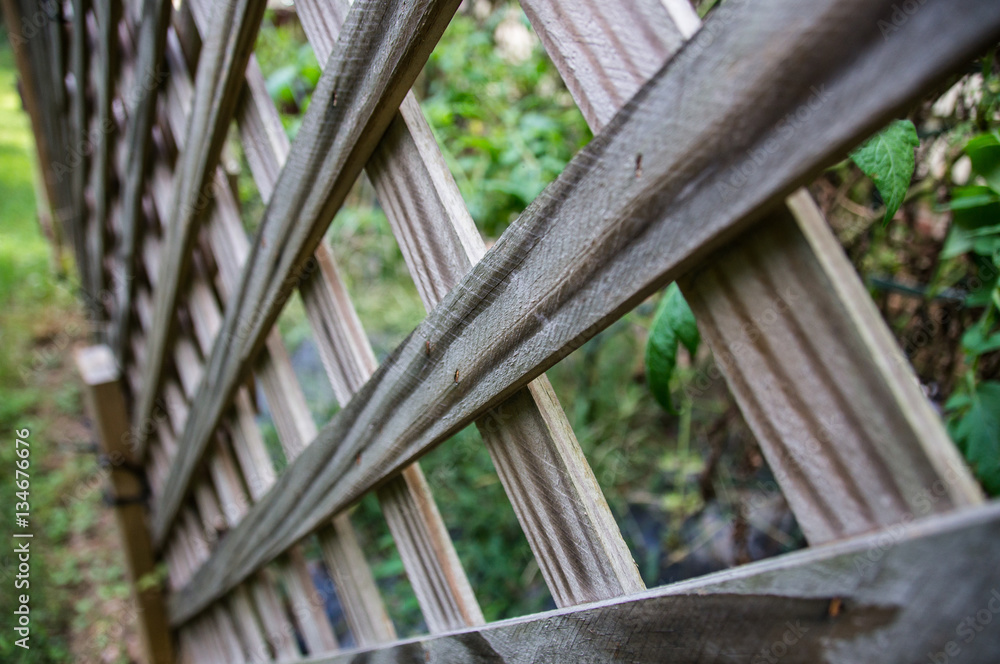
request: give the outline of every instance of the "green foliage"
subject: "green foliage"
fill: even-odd
[[[676,283],[671,283],[662,296],[656,312],[647,342],[645,358],[648,385],[659,404],[668,412],[672,414],[676,413],[671,397],[670,382],[676,367],[678,345],[683,344],[692,357],[696,353],[700,338],[694,315]]]
[[[953,415],[948,424],[949,432],[987,492],[994,496],[1000,494],[1000,381],[985,381],[971,387],[966,391],[955,394],[947,403],[947,407]]]
[[[266,88],[277,106],[283,123],[290,137],[294,138],[301,123],[302,115],[308,107],[311,95],[321,75],[321,68],[311,46],[307,41],[300,25],[295,21],[282,21],[277,11],[269,10],[265,15],[255,48],[255,53],[265,78]]]
[[[851,153],[851,157],[861,170],[873,180],[886,205],[884,223],[888,223],[902,204],[915,169],[915,149],[920,143],[913,123],[908,120],[896,120]]]
[[[497,27],[514,10],[525,29],[531,31],[523,14],[502,4],[482,24],[470,15],[458,13],[429,59],[423,78],[426,95],[422,105],[471,213],[482,231],[495,237],[555,178],[576,152],[591,138],[591,132],[536,38],[529,58],[520,60],[505,56],[493,37]]]
[[[976,273],[978,288],[971,288],[965,306],[982,311],[977,320],[963,333],[962,342],[967,368],[962,385],[946,404],[948,430],[986,490],[993,495],[1000,494],[1000,382],[979,379],[977,369],[983,356],[1000,350],[1000,138],[995,130],[974,137],[966,144],[965,152],[970,158],[973,172],[982,183],[953,189],[950,205],[953,221],[941,257],[948,259],[970,254]]]

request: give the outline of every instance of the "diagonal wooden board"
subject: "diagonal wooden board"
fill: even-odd
[[[172,621],[182,623],[243,578],[479,414],[516,390],[671,278],[678,276],[886,119],[1000,34],[1000,15],[987,0],[930,1],[902,27],[897,39],[885,40],[876,26],[893,12],[892,3],[826,0],[803,7],[788,0],[768,0],[738,9],[736,18],[719,29],[712,48],[700,50],[694,41],[652,79],[507,232],[466,279],[454,289],[289,468],[272,491],[224,541],[188,587],[171,600]],[[244,333],[223,336],[232,343],[209,363],[205,392],[188,422],[203,421],[186,434],[181,454],[190,456],[171,480],[184,487],[205,446],[196,431],[212,429],[242,374],[240,368],[263,339],[283,301],[281,282],[295,275],[296,262],[286,257],[314,249],[317,231],[284,219],[290,230],[280,265],[262,268],[258,253],[245,268],[257,284],[227,312],[225,329]],[[748,162],[752,150],[774,138],[781,118],[807,102],[816,86],[822,86],[827,101],[803,119],[802,132],[814,140],[785,142],[762,158],[761,177],[720,206],[719,186],[731,172]],[[333,101],[322,94],[310,110],[321,114]],[[263,227],[262,238],[273,243],[276,230]],[[637,176],[634,163],[643,154],[643,172]],[[963,21],[943,20],[960,11]],[[880,95],[865,94],[877,84]]]
[[[679,282],[694,311],[700,329],[755,435],[809,543],[815,544],[884,527],[915,513],[941,512],[983,500],[980,490],[920,389],[919,384],[809,194],[801,189],[759,223],[711,256]],[[593,0],[521,0],[527,14],[595,134],[656,69],[679,49],[685,24],[692,33],[699,22],[686,0],[633,0],[611,4]],[[721,376],[712,367],[688,389],[698,395]],[[752,174],[741,173],[722,188],[725,199]],[[733,10],[728,5],[717,10],[725,20]],[[819,95],[808,104],[823,103]]]
[[[359,0],[352,8],[335,49],[316,89],[299,133],[266,210],[239,285],[227,309],[222,328],[206,365],[206,374],[182,440],[181,453],[171,471],[152,531],[162,533],[173,519],[187,491],[189,481],[226,406],[230,403],[238,382],[259,351],[280,310],[274,303],[287,301],[302,275],[299,270],[309,261],[333,215],[353,183],[456,8],[459,0],[437,0],[372,2]],[[263,306],[264,293],[271,306]],[[300,217],[309,223],[295,223]]]

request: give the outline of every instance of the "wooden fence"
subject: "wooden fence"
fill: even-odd
[[[1000,37],[1000,7],[995,0],[728,0],[702,25],[686,0],[522,0],[522,7],[596,136],[487,252],[410,88],[460,2],[455,0],[296,0],[295,9],[324,70],[294,143],[289,144],[253,53],[264,0],[2,0],[37,144],[47,199],[74,251],[99,343],[79,358],[105,446],[146,469],[151,496],[145,521],[128,463],[114,469],[132,576],[144,575],[158,556],[170,571],[166,596],[140,583],[140,623],[150,661],[769,661],[996,661],[1000,641],[1000,509],[983,498],[810,195],[798,187]],[[647,591],[544,371],[671,280],[677,280],[812,549]],[[475,421],[558,610],[487,625],[418,464],[421,455]],[[362,170],[373,184],[429,315],[379,366],[322,236]],[[430,633],[399,642],[345,510],[374,490]],[[297,289],[341,410],[320,430],[314,424],[275,321]],[[220,154],[234,121],[265,210],[255,237],[248,238]],[[315,535],[358,650],[341,651],[306,563],[301,542]],[[254,383],[267,400],[289,466],[276,472],[255,419]],[[960,625],[985,613],[997,621],[964,640]],[[771,319],[762,335],[747,332],[763,313]]]

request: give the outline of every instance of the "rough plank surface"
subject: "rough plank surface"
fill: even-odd
[[[712,344],[718,364],[756,436],[805,534],[813,544],[882,528],[903,520],[982,501],[981,491],[923,395],[908,362],[885,327],[868,294],[808,193],[799,191],[757,230],[722,250],[681,281],[706,339]]]
[[[117,309],[112,330],[113,346],[120,363],[124,364],[127,349],[137,254],[140,244],[143,194],[152,142],[152,127],[154,122],[158,89],[162,81],[162,63],[171,8],[170,0],[144,0],[141,11],[142,22],[136,22],[137,27],[135,65],[129,94],[134,106],[128,108],[128,121],[125,137],[127,169],[122,169],[124,180],[122,196],[122,232],[119,250],[120,281],[115,282]],[[126,9],[135,15],[138,2]]]
[[[893,11],[890,3],[828,1],[792,9],[790,0],[769,0],[744,9],[718,32],[713,49],[696,53],[691,44],[648,84],[501,238],[482,261],[391,356],[348,407],[335,416],[271,492],[226,539],[189,587],[172,599],[172,621],[190,618],[214,597],[414,460],[418,455],[500,401],[722,243],[892,114],[1000,34],[1000,17],[985,0],[962,0],[963,23],[942,21],[939,15],[956,9],[955,3],[930,2],[891,40],[884,40],[876,25]],[[762,158],[760,178],[720,206],[718,186],[761,145],[775,139],[781,119],[808,101],[820,85],[827,100],[804,120],[800,130],[814,140],[788,142]],[[901,61],[909,64],[888,82],[883,71]],[[205,385],[222,375],[220,367],[209,365]],[[644,154],[642,175],[635,177],[637,154]],[[238,372],[238,356],[228,361],[226,371]],[[809,35],[799,41],[779,38],[790,34]],[[877,84],[880,96],[862,94]]]
[[[155,292],[154,322],[150,332],[145,378],[134,423],[141,423],[149,417],[157,396],[169,339],[173,328],[178,303],[189,267],[199,224],[211,202],[212,179],[236,106],[248,60],[252,51],[266,4],[265,0],[234,0],[216,4],[209,36],[201,51],[186,132],[186,146],[176,166],[175,188],[170,223],[165,224],[167,235],[159,288]],[[141,454],[144,442],[140,437],[139,448]]]
[[[337,644],[300,554],[293,550],[274,570],[284,582],[306,645],[312,654],[334,650]],[[275,332],[270,348],[284,358],[286,368],[277,380],[273,379],[278,364],[265,356],[263,387],[279,425],[279,437],[297,449],[303,436],[299,431],[302,421],[312,425],[311,417],[304,405],[304,397],[291,370],[283,345]],[[240,458],[248,462],[245,480],[254,496],[260,495],[274,476],[273,465],[264,448],[248,398],[243,394],[237,396],[235,418],[229,427],[238,450],[252,449]],[[246,241],[241,229],[235,201],[227,185],[223,184],[216,189],[216,201],[209,215],[209,244],[236,251],[227,258],[212,256],[221,271],[232,279],[240,264],[231,262],[246,253]],[[208,352],[221,324],[219,307],[203,277],[197,275],[193,281],[189,303],[202,351]],[[202,374],[201,360],[182,336],[175,348],[175,361],[188,397],[192,397]],[[185,85],[187,73],[177,51],[179,43],[172,38],[167,50],[173,73],[167,89],[167,104],[182,103],[182,96],[173,88]],[[373,582],[366,586],[358,581],[357,586],[365,587],[369,592],[359,600],[346,591],[341,592],[341,600],[350,615],[374,605],[376,616],[386,616]],[[151,189],[160,215],[164,217],[169,209],[169,173],[158,163]],[[279,654],[294,646],[281,634],[292,634],[281,626],[286,620],[280,613],[275,620],[272,614],[267,621],[276,637],[271,640]],[[267,579],[262,577],[254,589],[260,605],[269,609]],[[170,129],[184,144],[189,138],[181,133],[183,113],[167,112],[175,124]],[[362,578],[371,576],[366,567],[353,566],[345,573]],[[159,274],[154,265],[149,265],[148,272]],[[212,231],[220,227],[228,228],[223,234]],[[164,531],[156,540],[162,542],[166,535]],[[223,287],[221,293],[224,298],[229,292]]]
[[[116,506],[114,510],[123,547],[123,552],[137,610],[137,625],[142,649],[149,664],[172,661],[173,644],[168,624],[165,603],[161,590],[157,585],[140,590],[137,584],[142,577],[155,571],[155,560],[146,524],[142,480],[127,466],[134,463],[133,452],[127,444],[129,419],[124,397],[121,375],[110,347],[101,345],[79,349],[76,353],[76,363],[84,384],[89,414],[95,424],[98,441],[111,464],[110,477],[113,497],[127,502]]]
[[[1000,631],[990,625],[1000,608],[1000,507],[993,505],[894,528],[890,533],[847,540],[835,546],[823,546],[617,600],[495,623],[480,629],[406,641],[378,651],[353,651],[311,661],[315,664],[421,662],[596,664],[600,662],[792,662],[806,664],[850,662],[953,662],[961,664],[990,664],[1000,650]]]
[[[393,1],[380,3],[358,2],[352,8],[339,41],[315,91],[295,143],[269,203],[238,288],[227,309],[223,329],[210,356],[195,411],[183,438],[182,455],[167,481],[160,518],[170,521],[177,510],[210,436],[239,383],[302,274],[301,270],[317,247],[328,224],[356,178],[392,116],[457,6],[457,0],[424,0],[416,2]]]
[[[723,366],[722,371],[756,435],[809,542],[814,544],[896,523],[916,510],[941,512],[981,500],[981,494],[906,366],[879,317],[869,315],[868,297],[807,192],[799,190],[793,210],[809,210],[810,243],[783,206],[703,263],[707,266],[679,282],[696,313],[702,333]],[[639,0],[608,6],[598,3],[567,3],[560,0],[523,0],[524,9],[586,116],[594,133],[683,44],[681,25],[698,25],[692,10],[686,21],[655,0]],[[868,376],[861,389],[853,376]],[[869,338],[880,340],[877,348],[864,343]],[[895,363],[892,373],[878,369]],[[851,315],[859,307],[866,316]]]
[[[557,606],[565,606],[623,595],[645,587],[600,489],[547,378],[543,376],[477,421],[478,428]],[[430,311],[485,254],[485,245],[467,209],[431,131],[413,95],[408,94],[366,167],[424,304]],[[322,13],[315,0],[304,0],[298,5],[303,14],[303,26],[321,58],[331,38],[324,32],[335,20],[316,26],[312,19]],[[318,340],[334,329],[336,339],[354,339],[353,314],[311,318]],[[352,377],[371,374],[357,369],[358,362],[346,361],[338,343],[324,357],[324,363]],[[327,283],[338,285],[334,266],[319,258],[321,271],[334,273]],[[346,292],[336,287],[326,301],[346,302]],[[313,289],[308,285],[319,279],[307,279],[302,290],[308,307]]]

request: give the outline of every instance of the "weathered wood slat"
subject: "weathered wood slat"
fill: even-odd
[[[799,191],[792,209],[809,210],[810,233],[822,243],[823,260],[783,208],[736,240],[727,249],[704,261],[705,268],[679,282],[691,301],[700,326],[747,417],[808,540],[814,544],[896,523],[920,510],[944,511],[981,500],[982,496],[936,416],[931,411],[895,345],[884,341],[888,334],[878,316],[851,317],[869,299],[806,191]],[[642,0],[611,6],[595,3],[565,3],[558,0],[522,0],[525,10],[595,133],[681,45],[684,37],[665,6],[653,0]],[[945,488],[933,503],[926,497],[939,480]],[[877,348],[864,343],[868,337],[880,340]],[[866,375],[862,385],[851,377]],[[892,364],[893,373],[878,370]]]
[[[610,598],[645,588],[595,478],[547,379],[543,376],[498,408],[484,416],[476,423],[549,588],[558,606]],[[414,96],[409,93],[368,163],[367,169],[425,306],[431,310],[485,253],[485,247]],[[302,0],[298,5],[307,34],[322,59],[333,40],[324,31],[336,26],[336,11],[326,23],[316,25],[312,17],[323,14],[315,0]],[[332,315],[312,321],[317,338],[323,338],[325,330],[338,330],[334,337],[348,339],[355,338],[351,323],[357,317],[352,315]],[[369,377],[371,370],[347,359],[333,343],[323,359],[327,367],[337,367],[350,376]],[[308,308],[314,283],[319,279],[306,279],[302,290]],[[334,267],[319,259],[321,271],[333,271],[329,284],[339,283]],[[331,301],[346,301],[346,293],[336,288]],[[404,470],[405,481],[421,482],[419,477],[409,478]],[[347,396],[360,387],[358,382]],[[381,492],[393,491],[394,484]]]
[[[112,197],[112,147],[117,137],[117,128],[112,115],[112,103],[115,93],[115,87],[120,66],[118,30],[122,9],[120,0],[99,0],[93,4],[98,29],[97,54],[100,74],[96,80],[95,111],[97,131],[92,165],[94,206],[94,223],[90,226],[87,241],[89,279],[91,291],[90,296],[95,311],[102,306],[106,287],[105,274],[103,263],[106,251],[106,232]]]
[[[313,661],[319,664],[366,662],[566,663],[631,662],[788,662],[811,664],[822,662],[961,662],[967,664],[994,662],[1000,649],[1000,631],[988,624],[1000,609],[1000,507],[993,505],[894,528],[889,536],[882,534],[846,540],[834,546],[818,547],[691,581],[667,586],[626,598],[490,624],[483,628],[406,641],[377,651],[352,651]]]
[[[430,629],[437,632],[483,622],[482,615],[419,468],[414,467],[381,497],[382,507]],[[352,306],[336,276],[331,255],[321,246],[315,255],[322,267],[303,286],[305,305],[317,332],[317,341],[324,358],[335,356],[339,359],[338,370],[328,371],[337,398],[344,404],[375,368],[374,357]],[[288,151],[288,143],[273,104],[266,92],[259,72],[251,65],[247,73],[247,86],[238,121],[254,177],[266,203]],[[281,437],[298,441],[292,457],[298,454],[302,445],[315,436],[315,428],[301,429],[312,420],[307,410],[295,416],[296,404],[304,410],[304,399],[288,399],[289,391],[283,387],[293,376],[283,347],[273,331],[268,337],[266,359],[257,364],[266,392],[281,398],[287,407],[273,408],[279,430],[293,432]],[[231,224],[230,242],[226,243],[240,258],[239,262],[224,260],[224,281],[234,282],[233,273],[249,251],[235,224]],[[358,629],[360,638],[365,641],[392,639],[392,632]],[[207,18],[204,3],[192,2],[194,24],[204,26]],[[354,585],[357,574],[334,573]],[[261,371],[260,365],[269,362],[277,370]],[[344,547],[330,543],[331,552],[339,551]],[[317,53],[322,61],[329,57],[328,51]]]
[[[284,581],[307,647],[314,654],[336,649],[337,642],[323,611],[323,605],[310,581],[304,560],[291,550],[291,560],[280,562],[276,569],[279,577]],[[207,352],[218,330],[220,317],[213,295],[201,276],[196,276],[192,285],[192,296],[189,302],[196,326],[202,332],[197,338],[202,344],[202,350]],[[190,341],[182,336],[174,346],[174,363],[184,388],[184,394],[171,399],[170,403],[184,402],[176,408],[186,408],[201,377],[201,360]],[[290,627],[279,629],[289,621],[270,599],[276,592],[268,586],[273,583],[265,575],[253,579],[251,588],[267,618],[266,622],[279,634],[292,634]],[[154,166],[153,181],[150,186],[159,216],[165,218],[170,208],[170,176],[162,160]],[[230,422],[233,437],[245,446],[253,444],[247,442],[243,423],[254,418],[246,395],[236,401],[235,422]],[[162,276],[157,264],[159,256],[153,251],[143,253],[147,258],[147,273],[155,276],[154,287]],[[219,188],[220,197],[211,214],[218,215],[225,210],[231,211],[236,202],[225,196],[227,189]],[[253,457],[266,463],[265,473],[273,478],[273,468],[258,433],[255,440],[259,450]],[[275,647],[284,649],[283,656],[298,657],[289,639],[280,639]],[[239,491],[238,482],[221,486],[216,483],[216,489],[232,494]],[[140,306],[140,319],[144,325],[152,323],[152,312],[143,313]],[[172,434],[160,430],[160,439],[163,444],[172,443]],[[169,378],[164,386],[168,395],[178,392]],[[257,481],[257,468],[245,481],[250,487]],[[175,422],[175,431],[181,430],[184,421],[179,417]],[[182,78],[175,72],[169,85]],[[226,475],[219,468],[215,472],[225,479]],[[168,91],[167,104],[173,99]],[[174,113],[171,117],[178,118],[183,115]],[[219,458],[213,455],[210,462],[215,461]],[[257,433],[255,423],[252,432]]]
[[[483,616],[419,466],[414,465],[378,493],[381,507],[398,549],[429,629],[433,633],[484,623]],[[301,287],[305,307],[336,398],[345,405],[354,393],[374,371],[376,364],[373,352],[339,276],[332,256],[322,243],[314,254],[320,268],[304,280]],[[281,124],[257,72],[247,71],[246,121],[239,124],[246,144],[253,146],[254,156],[248,160],[265,202],[274,186],[274,175],[280,171],[288,152],[287,142],[276,137],[284,135]],[[329,59],[334,35],[324,32],[316,54],[321,61]],[[325,32],[330,23],[319,24],[307,14],[303,21],[311,37],[319,25]],[[314,438],[314,430],[303,438],[303,443]]]
[[[180,505],[191,476],[222,413],[230,401],[246,367],[256,354],[296,284],[302,267],[316,249],[324,231],[459,3],[455,0],[425,0],[409,3],[396,0],[382,3],[358,2],[353,6],[336,48],[312,97],[297,139],[269,204],[238,289],[227,310],[222,331],[208,362],[195,416],[183,438],[182,454],[168,481],[158,518],[170,522]]]
[[[320,538],[332,576],[340,581],[339,596],[353,634],[360,643],[372,643],[394,639],[394,631],[370,572],[347,519],[341,519],[333,527],[322,532]],[[274,329],[269,337],[268,350],[258,359],[257,372],[277,425],[279,438],[290,459],[301,451],[305,442],[313,438],[316,430],[279,334]],[[237,205],[222,174],[217,174],[216,202],[210,213],[208,228],[209,245],[219,272],[220,292],[223,298],[229,297],[239,278],[239,270],[250,250],[237,211]],[[179,43],[172,33],[167,55],[174,73],[166,91],[172,106],[184,104],[186,79]],[[247,479],[248,483],[273,482],[273,467],[260,441],[258,453],[248,455],[244,460],[255,459],[264,476],[256,478],[256,469]],[[244,437],[248,428],[254,428],[253,442],[260,439],[248,407],[249,399],[237,397],[237,418],[241,423]],[[206,320],[219,319],[217,305],[212,301],[195,316]],[[176,138],[180,138],[179,132],[183,115],[175,108],[168,114]],[[295,602],[307,616],[319,612],[321,604],[313,601]],[[311,652],[319,652],[336,647],[332,638],[310,644]],[[208,334],[209,343],[216,337],[217,327]],[[324,634],[324,630],[314,626],[311,633]],[[165,531],[158,534],[158,539],[167,536]],[[153,190],[163,193],[163,186]],[[210,345],[202,350],[208,352]]]
[[[167,237],[160,284],[155,294],[154,324],[150,333],[146,373],[135,422],[144,422],[151,412],[157,395],[168,343],[175,319],[175,311],[188,270],[199,223],[210,203],[212,179],[237,102],[248,60],[252,51],[266,4],[265,0],[234,0],[216,4],[209,36],[200,54],[193,99],[186,131],[187,145],[177,165],[171,222],[166,225]],[[141,454],[144,444],[141,438],[138,446]]]
[[[129,114],[125,137],[127,169],[122,169],[124,180],[122,195],[122,235],[119,249],[121,278],[115,282],[117,309],[112,330],[114,348],[120,363],[124,364],[127,348],[137,253],[140,245],[143,192],[152,142],[151,138],[156,106],[157,93],[162,77],[161,68],[171,7],[170,0],[144,0],[141,12],[142,22],[137,22],[136,51],[133,80],[129,92],[133,105],[128,108]],[[135,6],[127,9],[135,14]]]
[[[655,76],[504,235],[482,261],[391,356],[353,401],[339,413],[223,543],[186,589],[171,600],[171,619],[176,625],[194,616],[218,595],[447,436],[516,390],[669,280],[678,277],[903,106],[1000,34],[1000,16],[986,0],[930,1],[887,41],[876,26],[894,11],[889,1],[827,0],[803,7],[786,0],[767,0],[739,9],[717,28],[713,49],[700,49],[692,42]],[[235,331],[242,320],[253,322],[246,334],[229,336],[231,353],[214,352],[203,385],[205,394],[228,402],[246,360],[272,324],[280,293],[264,285],[242,290],[255,316],[248,319],[230,309],[223,330]],[[810,102],[818,89],[825,97],[796,127],[809,141],[780,142],[782,119]],[[740,167],[757,164],[759,177],[722,202],[719,190]],[[282,256],[305,255],[319,240],[293,223]],[[174,485],[188,476],[204,445],[201,435],[186,435],[182,453],[193,457],[175,470]],[[248,270],[278,288],[299,263],[285,259],[271,272]],[[944,20],[954,10],[966,16],[962,22]],[[265,226],[262,240],[275,242]],[[880,95],[864,94],[877,85]]]
[[[122,501],[114,511],[123,546],[123,552],[136,606],[139,636],[146,659],[150,664],[169,663],[172,658],[172,644],[162,592],[159,586],[140,588],[137,583],[144,575],[155,572],[155,560],[145,521],[144,505],[134,499],[143,496],[143,484],[137,475],[127,469],[127,464],[134,463],[132,451],[126,444],[129,420],[123,389],[123,379],[109,347],[101,345],[80,349],[75,353],[76,364],[85,385],[89,412],[96,425],[99,442],[111,462],[110,477],[114,497]]]
[[[262,570],[249,581],[249,589],[268,632],[268,641],[281,661],[291,661],[301,658],[291,636],[296,632],[282,607],[270,570]],[[289,600],[294,607],[304,607],[297,613],[307,645],[315,652],[326,652],[335,641],[316,598],[315,589],[311,594],[299,584],[288,583]],[[238,420],[231,427],[234,443],[247,446],[245,424],[249,418],[259,451],[251,457],[265,470],[256,468],[244,479],[250,490],[260,489],[259,475],[269,469],[272,478],[273,469],[256,428],[248,399],[243,393],[237,403]],[[171,183],[172,173],[161,158],[154,165],[150,188],[158,214],[163,217],[168,214],[172,189]],[[182,339],[175,347],[177,368],[185,389],[190,395],[197,383],[200,361],[190,344]],[[193,319],[196,331],[202,332],[205,344],[208,348],[219,326],[217,305],[211,300],[214,309],[195,309]],[[159,243],[152,235],[146,235],[143,255],[147,272],[155,287],[159,279]],[[168,380],[165,392],[170,396],[168,413],[173,419],[175,429],[183,425],[177,410],[187,408],[187,398]],[[152,306],[145,291],[139,291],[136,308],[141,325],[146,329],[152,324]],[[283,580],[308,574],[303,565],[281,561],[274,569]],[[157,439],[172,459],[176,453],[176,442],[167,425],[159,426]],[[204,297],[214,298],[199,278],[194,280],[192,306],[205,302]],[[230,599],[239,604],[240,614],[245,613],[247,609],[240,597],[245,591],[237,587]],[[229,477],[230,485],[215,485],[220,494],[238,492],[238,480],[234,485]],[[166,473],[170,461],[163,459],[162,473]],[[210,463],[210,470],[222,475],[221,469]],[[222,510],[221,515],[229,519],[233,510]],[[229,504],[238,508],[242,503],[237,499]],[[135,353],[135,357],[146,357],[145,351]],[[259,648],[255,644],[251,652],[257,652]]]
[[[69,42],[68,69],[73,78],[73,88],[69,97],[69,113],[70,139],[68,159],[70,168],[69,182],[73,221],[69,222],[74,228],[73,237],[75,256],[81,275],[81,281],[86,292],[93,292],[93,284],[89,282],[87,240],[90,225],[87,215],[85,192],[90,164],[90,152],[86,147],[90,126],[88,96],[90,61],[90,43],[87,25],[87,15],[90,8],[90,0],[71,0],[69,6],[71,13]]]
[[[756,232],[734,242],[681,281],[704,334],[716,350],[717,365],[726,376],[804,532],[813,544],[886,527],[910,518],[982,501],[982,493],[919,387],[919,383],[809,194],[800,190]]]

